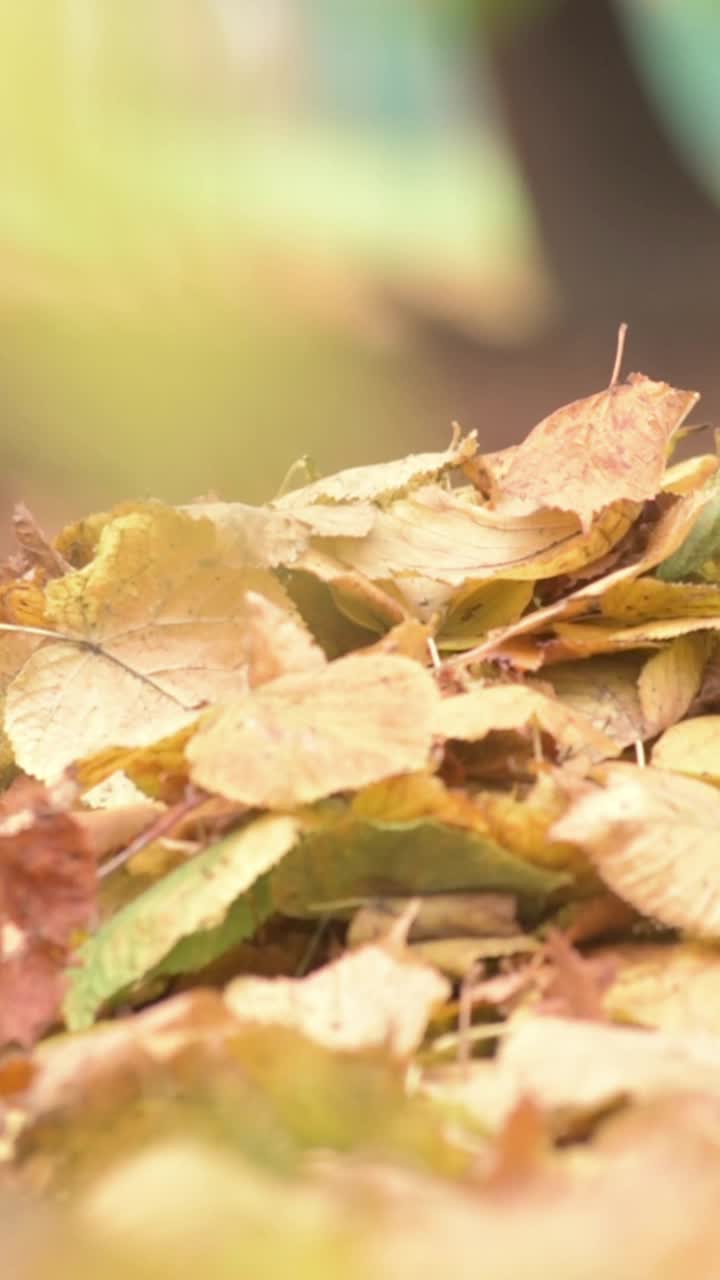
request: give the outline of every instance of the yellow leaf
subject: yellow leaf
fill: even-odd
[[[720,783],[720,715],[706,715],[677,723],[668,728],[655,745],[652,755],[652,762],[655,767],[696,776],[714,784]]]
[[[621,583],[606,592],[601,601],[602,614],[616,621],[631,624],[667,619],[713,616],[720,614],[720,591],[713,585],[665,582],[654,578],[643,577],[630,582]]]
[[[479,661],[490,658],[509,641],[536,633],[561,619],[576,616],[584,612],[616,584],[632,579],[654,568],[680,547],[701,513],[711,500],[711,493],[705,489],[678,499],[670,508],[663,512],[650,534],[643,550],[635,560],[579,588],[563,599],[525,615],[516,622],[499,630],[471,651],[452,661],[466,663],[471,659]]]
[[[278,510],[294,513],[300,509],[303,513],[302,519],[308,518],[308,509],[314,505],[379,502],[384,501],[438,477],[451,468],[459,466],[476,452],[476,440],[473,432],[469,437],[455,439],[446,451],[412,455],[393,461],[348,469],[290,492],[275,500],[271,506]]]
[[[46,591],[47,617],[60,635],[37,649],[7,690],[6,727],[18,764],[28,772],[46,779],[57,776],[72,762],[111,746],[143,747],[190,724],[202,705],[248,687],[244,643],[247,627],[246,591],[255,590],[289,612],[292,606],[269,572],[229,570],[218,551],[213,526],[157,504],[107,522],[100,535],[96,556],[86,568],[49,582]]]
[[[188,781],[188,765],[184,750],[192,733],[192,724],[167,737],[160,739],[143,748],[108,748],[77,763],[76,768],[77,777],[84,786],[93,787],[101,784],[120,769],[143,793],[170,803],[181,799]]]
[[[616,764],[604,767],[604,786],[579,783],[571,794],[568,810],[553,826],[551,836],[574,842],[588,854],[602,879],[619,896],[647,916],[706,937],[720,936],[720,864],[717,857],[717,833],[720,828],[720,797],[713,786],[653,767],[642,768],[628,764]]]
[[[439,777],[423,771],[391,777],[358,790],[349,804],[353,819],[391,823],[411,822],[421,818],[429,818],[480,832],[488,829],[484,815],[474,802],[474,797],[465,789],[448,789]]]
[[[521,684],[488,686],[446,698],[439,704],[434,721],[434,731],[440,738],[479,741],[492,731],[525,730],[533,724],[553,737],[560,748],[569,755],[583,755],[594,761],[617,755],[619,750],[614,741],[597,730],[585,717],[552,698]]]
[[[720,949],[713,945],[687,942],[667,944],[627,943],[600,949],[594,953],[599,958],[607,958],[615,972],[614,980],[604,994],[603,1004],[612,1018],[670,1032],[703,1032],[720,1035]]]
[[[469,648],[477,644],[492,629],[509,624],[521,616],[532,600],[534,581],[505,581],[501,579],[492,581],[469,581],[451,595],[445,606],[436,637],[438,648],[443,651],[455,651]]]
[[[299,618],[258,592],[248,591],[245,596],[246,628],[242,642],[242,650],[246,659],[248,684],[254,687],[291,672],[319,670],[326,665],[325,655]]]
[[[482,792],[475,795],[475,803],[487,822],[488,834],[501,845],[534,865],[556,871],[570,871],[583,889],[597,879],[588,858],[571,843],[553,837],[552,826],[567,809],[567,799],[552,775],[541,775],[525,794],[494,792]]]
[[[373,529],[364,539],[336,538],[327,548],[335,557],[374,580],[400,574],[420,575],[458,587],[470,579],[502,578],[522,581],[550,577],[575,570],[603,556],[626,532],[640,509],[629,502],[614,504],[584,533],[575,514],[547,511],[519,516],[490,511],[477,502],[470,491],[448,491],[438,486],[427,486],[407,499],[399,499],[378,512]]]
[[[303,979],[237,978],[225,990],[225,1001],[238,1019],[295,1028],[322,1045],[337,1051],[347,1051],[383,1047],[399,1058],[409,1055],[421,1041],[433,1009],[449,998],[450,984],[432,969],[409,958],[398,956],[381,946],[368,945],[352,952]]]
[[[41,643],[43,639],[30,633],[14,632],[0,632],[0,695],[4,703],[8,687]],[[3,718],[0,728],[0,770],[5,770],[14,763],[14,751],[6,731]]]
[[[648,737],[653,736],[679,721],[686,714],[701,686],[705,667],[714,647],[714,638],[705,633],[678,637],[646,662],[639,677],[638,690]],[[663,765],[662,759],[658,759],[659,766],[673,768],[671,764]]]
[[[45,612],[45,601],[43,589],[35,582],[21,579],[8,582],[0,585],[0,617],[3,621],[29,627],[47,627],[48,621]]]
[[[586,533],[590,529],[594,515],[619,499],[639,503],[656,495],[661,487],[668,443],[699,398],[697,393],[678,390],[634,373],[625,384],[616,383],[597,394],[564,406],[539,423],[515,450],[498,480],[499,498],[498,507],[510,514],[526,514],[544,507],[577,514]]]
[[[288,512],[278,511],[277,514],[292,515],[306,532],[307,536],[313,535],[319,538],[347,537],[356,538],[365,536],[373,527],[376,516],[376,507],[369,501],[350,501],[346,502],[314,501],[302,502],[299,495],[304,491],[296,491],[277,501],[289,505]]]
[[[276,808],[293,807],[348,788],[356,788],[396,773],[422,769],[428,761],[432,738],[432,720],[439,697],[431,675],[411,659],[375,654],[344,657],[315,672],[284,676],[208,714],[187,750],[193,780],[208,790],[245,803]]]
[[[291,514],[268,507],[255,507],[241,503],[199,502],[176,508],[180,512],[194,519],[208,520],[215,530],[217,549],[226,565],[233,568],[272,568],[280,565],[291,566],[308,546],[310,530]]]
[[[666,468],[662,482],[662,491],[682,495],[701,488],[713,478],[720,465],[720,459],[714,455],[698,455],[683,460]]]
[[[583,623],[561,622],[556,624],[555,629],[560,644],[557,650],[564,657],[575,656],[582,657],[597,654],[621,652],[627,650],[656,647],[664,641],[698,632],[720,630],[720,615],[708,615],[704,617],[663,619],[625,627],[609,621],[605,623]]]

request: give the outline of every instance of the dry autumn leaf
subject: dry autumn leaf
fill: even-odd
[[[679,721],[688,711],[700,689],[705,668],[715,646],[714,637],[703,632],[679,637],[647,660],[638,679],[638,692],[648,736],[653,736]],[[674,767],[670,764],[666,766],[653,756],[654,762],[663,767]]]
[[[646,726],[638,684],[644,661],[643,656],[630,653],[621,655],[592,657],[583,661],[553,664],[542,673],[543,684],[550,684],[560,702],[585,718],[599,731],[608,736],[621,748],[646,737]]]
[[[310,537],[309,529],[292,515],[266,507],[255,507],[240,503],[198,502],[176,508],[177,511],[194,519],[208,521],[215,529],[217,550],[227,568],[246,569],[267,569],[282,565],[292,565],[307,548]]]
[[[670,770],[698,777],[714,784],[720,783],[720,715],[707,715],[698,717],[672,725],[657,741],[652,751],[652,763],[656,768]]]
[[[576,1280],[590,1271],[609,1280],[714,1280],[720,1239],[720,1117],[718,789],[686,774],[720,782],[718,459],[706,457],[665,465],[693,395],[640,377],[552,414],[523,445],[478,459],[472,436],[442,452],[340,473],[256,507],[205,499],[184,508],[133,502],[75,524],[51,545],[26,515],[19,522],[24,555],[5,562],[0,585],[0,682],[9,737],[4,763],[50,777],[68,770],[51,805],[25,772],[0,799],[0,1159],[10,1184],[42,1200],[60,1191],[71,1225],[126,1253],[123,1277],[151,1265],[133,1227],[141,1220],[155,1270],[173,1269],[179,1220],[188,1280],[216,1260],[192,1218],[204,1170],[201,1220],[219,1224],[253,1275],[390,1275],[405,1280],[487,1271],[496,1280]],[[19,1054],[63,1014],[70,1031]],[[268,1227],[273,1214],[291,1223],[280,1246]],[[68,1270],[50,1247],[50,1275]]]
[[[720,613],[720,591],[715,585],[664,582],[652,577],[641,577],[633,581],[619,583],[604,594],[600,602],[603,615],[617,622],[632,624],[676,618],[692,618],[710,616]]]
[[[423,768],[429,757],[435,708],[439,698],[431,675],[410,659],[376,654],[364,656],[350,655],[314,672],[280,677],[252,693],[208,714],[187,749],[193,781],[208,790],[247,804],[279,809],[291,808],[352,787],[358,787],[390,775]]]
[[[290,850],[298,835],[298,822],[290,817],[278,816],[257,819],[175,870],[107,922],[77,953],[77,964],[70,970],[68,992],[63,1006],[67,1027],[76,1030],[89,1026],[101,1005],[159,966],[179,943],[191,936],[215,929],[222,923],[236,900],[245,907],[242,919],[238,921],[233,940],[238,942],[252,933],[271,907],[266,893],[259,892],[242,904],[243,896]]]
[[[6,696],[5,727],[18,763],[28,772],[49,780],[59,775],[67,765],[110,746],[145,746],[191,723],[201,705],[248,687],[243,643],[247,625],[246,591],[255,590],[290,613],[291,606],[278,583],[265,571],[227,569],[218,551],[213,526],[159,505],[112,520],[102,529],[95,557],[86,568],[51,581],[46,590],[47,617],[59,638],[43,640],[11,682]],[[12,636],[0,639],[0,651],[18,639]]]
[[[639,503],[656,495],[661,486],[669,442],[699,398],[697,393],[677,390],[662,382],[655,382],[639,374],[632,374],[626,383],[614,383],[602,392],[562,407],[538,424],[512,453],[507,467],[498,468],[496,508],[511,514],[524,515],[547,507],[577,514],[587,534],[596,514],[619,499]]]
[[[310,519],[310,508],[320,507],[320,511],[311,515],[321,518],[326,514],[322,508],[342,504],[385,502],[400,493],[404,493],[440,476],[450,469],[460,466],[474,454],[477,446],[474,433],[463,439],[458,434],[446,451],[411,455],[396,461],[352,468],[318,480],[300,489],[294,490],[275,500],[272,506],[278,510],[293,513],[301,511],[303,519]]]
[[[33,1043],[56,1019],[64,989],[63,974],[74,933],[91,925],[96,909],[96,864],[90,836],[74,817],[64,796],[48,792],[37,783],[17,788],[17,799],[13,804],[13,789],[5,795],[0,827],[0,1047],[14,1042],[26,1045]]]
[[[556,1114],[559,1125],[571,1127],[572,1120],[587,1118],[629,1099],[646,1100],[691,1090],[719,1095],[720,1089],[720,1040],[704,1036],[663,1034],[572,1019],[525,1015],[514,1018],[500,1048],[498,1069],[509,1085],[509,1099],[529,1094],[546,1110]]]
[[[295,1028],[326,1047],[345,1051],[384,1046],[393,1056],[407,1057],[422,1040],[432,1011],[449,997],[450,985],[431,968],[381,946],[366,945],[302,979],[274,979],[238,978],[226,988],[225,999],[233,1014],[240,1019]]]
[[[508,641],[533,635],[562,619],[573,617],[588,611],[615,585],[633,579],[657,566],[678,549],[710,503],[710,492],[700,489],[678,499],[661,514],[652,528],[643,549],[629,563],[604,574],[553,603],[526,614],[516,622],[490,635],[486,641],[454,661],[466,663],[471,659],[477,661],[493,658]]]
[[[629,502],[611,507],[584,533],[575,514],[548,510],[521,516],[491,511],[477,502],[470,491],[450,490],[430,485],[379,510],[372,530],[364,539],[334,538],[323,548],[349,567],[376,581],[399,575],[418,575],[457,587],[473,579],[537,580],[571,572],[601,557],[624,536],[639,510]]]
[[[720,949],[715,945],[692,942],[668,943],[648,943],[628,942],[601,949],[596,953],[600,959],[607,958],[614,967],[614,979],[603,997],[606,1013],[616,1020],[676,1033],[690,1032],[720,1034]]]
[[[590,856],[601,878],[619,896],[650,918],[709,938],[720,935],[720,866],[717,859],[717,833],[720,822],[720,797],[713,787],[668,771],[625,764],[606,765],[604,786],[580,782],[570,797],[568,810],[552,827],[554,837],[574,842]]]
[[[618,755],[619,749],[613,740],[595,728],[589,720],[556,700],[524,685],[489,685],[446,698],[438,705],[433,724],[435,733],[442,738],[479,741],[492,731],[525,730],[535,726],[552,737],[560,751],[569,756],[581,755],[595,761]]]

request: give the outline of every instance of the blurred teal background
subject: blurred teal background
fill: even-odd
[[[272,496],[293,458],[309,451],[322,471],[445,444],[456,416],[491,448],[512,441],[558,403],[601,386],[611,365],[616,324],[628,317],[605,305],[578,348],[578,323],[559,324],[564,302],[523,164],[505,124],[493,78],[494,44],[556,20],[555,11],[584,1],[503,4],[467,0],[107,0],[6,0],[0,7],[0,392],[3,507],[23,496],[51,528],[89,508],[147,493],[178,501],[205,492],[254,501]],[[720,193],[720,19],[717,5],[628,0],[615,9],[633,62],[663,130],[707,192]]]

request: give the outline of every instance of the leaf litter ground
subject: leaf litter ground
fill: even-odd
[[[0,574],[0,768],[0,1077],[2,1177],[11,1274],[45,1277],[108,1275],[218,1276],[405,1277],[715,1277],[720,1237],[720,478],[716,455],[671,461],[696,395],[637,375],[551,414],[519,446],[482,456],[474,436],[455,435],[449,449],[316,479],[257,509],[238,503],[131,503],[80,521],[49,541],[24,507],[15,516],[18,550]]]

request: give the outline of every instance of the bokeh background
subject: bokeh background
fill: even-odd
[[[50,530],[72,516],[126,497],[154,495],[177,501],[212,490],[224,498],[257,501],[273,496],[293,459],[308,452],[322,471],[447,444],[452,419],[477,430],[487,449],[517,440],[548,411],[607,382],[619,321],[630,321],[627,366],[703,391],[703,417],[720,420],[720,7],[715,0],[128,0],[5,0],[0,5],[0,497],[5,527],[15,498],[24,497]]]

